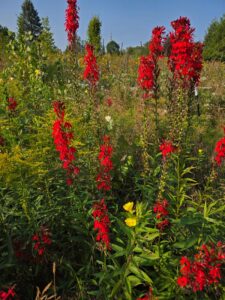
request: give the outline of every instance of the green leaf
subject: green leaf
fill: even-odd
[[[138,286],[138,285],[142,284],[142,282],[139,278],[134,275],[131,275],[127,277],[127,279],[130,283],[132,287]]]
[[[197,243],[198,239],[199,238],[195,236],[193,237],[192,237],[186,240],[179,242],[175,243],[173,246],[173,247],[182,249],[186,249],[191,247]]]
[[[153,283],[150,277],[142,270],[136,266],[132,263],[129,266],[129,268],[130,272],[131,272],[136,275],[139,279],[143,281],[143,283],[148,283],[149,285]]]
[[[194,216],[186,216],[181,218],[180,220],[180,224],[183,225],[190,225],[200,223],[202,222],[202,215],[200,214],[197,215],[196,213]]]

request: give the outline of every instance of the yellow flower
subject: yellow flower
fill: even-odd
[[[203,153],[203,150],[202,149],[198,149],[199,156],[200,155],[204,154]]]
[[[38,69],[35,70],[35,75],[37,76],[41,75],[41,71]]]
[[[134,206],[134,202],[128,202],[122,206],[124,207],[123,208],[125,211],[132,212],[133,206]]]
[[[125,221],[126,225],[130,227],[132,227],[136,226],[137,222],[137,221],[136,217],[132,217],[130,218],[126,218]]]

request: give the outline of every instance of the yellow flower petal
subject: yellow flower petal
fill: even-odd
[[[137,221],[136,217],[131,217],[133,218],[126,218],[125,221],[126,225],[130,227],[132,227],[136,226],[137,222]]]
[[[132,212],[133,206],[134,206],[134,202],[128,202],[122,206],[124,207],[123,208],[125,211]]]

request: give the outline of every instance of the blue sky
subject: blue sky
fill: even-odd
[[[80,26],[78,33],[82,39],[86,39],[86,34],[89,21],[95,15],[99,16],[102,22],[102,34],[105,44],[109,41],[111,36],[119,44],[123,43],[123,47],[138,45],[149,40],[152,28],[158,25],[163,25],[170,31],[170,21],[182,16],[186,16],[190,18],[192,26],[196,28],[195,36],[196,40],[203,40],[206,31],[212,20],[220,18],[225,12],[225,0],[78,0],[80,20]],[[33,0],[33,4],[38,11],[40,17],[44,17],[48,16],[55,40],[57,46],[62,49],[65,49],[67,43],[66,36],[64,29],[64,18],[66,6],[66,0]],[[20,13],[21,7],[23,0],[0,0],[0,25],[8,27],[11,31],[16,31],[16,27],[17,17]]]

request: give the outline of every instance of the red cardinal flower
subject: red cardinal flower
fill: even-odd
[[[76,38],[76,34],[77,30],[79,27],[79,20],[77,4],[77,0],[67,0],[67,5],[66,13],[65,30],[67,31],[68,41],[68,42],[71,47],[74,43],[75,45]]]
[[[210,246],[205,244],[201,246],[198,253],[194,257],[193,262],[186,257],[182,257],[180,261],[180,272],[182,276],[178,277],[177,284],[182,288],[186,287],[194,291],[194,292],[201,291],[210,286],[210,285],[214,285],[219,283],[222,277],[221,274],[221,266],[223,262],[224,264],[225,258],[224,246],[222,243],[218,243],[216,246],[212,244]]]
[[[43,256],[45,252],[47,245],[51,245],[52,242],[50,238],[50,234],[48,230],[43,228],[42,229],[40,233],[37,233],[32,236],[32,241],[34,242],[33,249],[38,252],[36,253],[40,256]]]
[[[168,61],[169,68],[173,72],[175,79],[181,79],[186,86],[192,84],[197,85],[199,82],[200,74],[202,67],[202,56],[203,44],[199,43],[195,43],[193,40],[193,35],[194,29],[190,25],[190,20],[185,17],[181,17],[176,20],[171,22],[174,31],[170,33],[170,37],[171,49]]]
[[[222,138],[218,141],[217,141],[214,151],[216,154],[215,158],[214,158],[218,166],[220,166],[222,162],[225,158],[225,137]],[[224,131],[225,133],[225,129],[224,127]]]
[[[173,153],[175,151],[175,147],[173,145],[171,141],[166,141],[162,142],[162,143],[159,148],[162,154],[164,160],[165,159],[167,159],[165,158],[171,154],[169,153]]]
[[[17,103],[15,99],[13,98],[8,98],[7,102],[8,100],[8,109],[11,111],[15,111],[16,108],[18,104]]]
[[[152,37],[150,41],[149,46],[150,54],[152,58],[156,63],[158,59],[158,58],[162,56],[163,47],[162,43],[163,37],[164,32],[165,34],[165,27],[161,26],[163,27],[155,27],[152,31]]]
[[[96,179],[97,183],[97,187],[99,190],[108,191],[111,189],[111,177],[110,173],[113,168],[113,164],[111,159],[112,157],[112,153],[113,149],[111,145],[110,144],[110,137],[105,135],[103,138],[103,143],[100,147],[100,150],[98,158],[99,159],[100,167],[100,171]]]
[[[142,56],[141,58],[140,56],[140,62],[138,70],[138,82],[141,88],[147,92],[151,91],[154,85],[154,63],[151,57],[147,56],[147,57]]]
[[[99,73],[96,58],[94,54],[94,48],[92,45],[88,44],[87,43],[85,47],[86,53],[86,54],[84,58],[85,65],[86,65],[83,76],[84,78],[84,79],[88,81],[91,87],[95,87],[96,86],[98,81],[99,81]]]
[[[156,202],[153,208],[154,213],[156,213],[156,219],[160,221],[156,225],[157,228],[162,231],[167,227],[168,227],[170,223],[168,219],[165,217],[167,217],[169,213],[167,209],[168,205],[168,202],[165,198],[164,200]]]
[[[10,289],[6,292],[4,291],[0,291],[0,300],[7,300],[11,299],[16,295],[14,289],[15,288],[8,288]]]
[[[164,34],[165,28],[163,27],[155,27],[152,32],[152,37],[150,41],[149,46],[150,53],[148,56],[144,56],[140,57],[140,62],[138,70],[138,77],[137,81],[140,86],[145,92],[145,96],[148,97],[150,92],[154,92],[152,93],[156,95],[157,81],[159,75],[158,60],[161,57],[163,48],[162,43],[162,35]]]
[[[94,229],[98,231],[97,232],[96,241],[102,243],[102,246],[109,250],[111,249],[110,243],[109,232],[110,220],[108,214],[108,210],[104,200],[103,198],[102,200],[98,202],[93,205],[93,209],[92,214],[94,218]]]
[[[63,169],[65,169],[67,173],[67,179],[66,181],[68,186],[72,185],[74,176],[78,174],[79,172],[79,168],[74,165],[76,149],[70,145],[73,138],[73,134],[71,130],[72,129],[72,125],[68,122],[64,121],[65,109],[64,103],[59,101],[55,101],[53,104],[54,110],[58,118],[54,123],[53,126],[52,137],[53,135],[54,142],[56,149],[59,153],[62,164]]]

